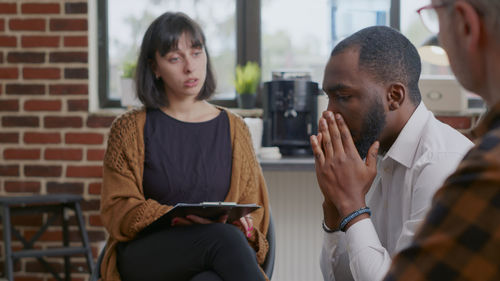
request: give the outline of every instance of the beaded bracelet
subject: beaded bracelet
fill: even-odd
[[[370,215],[371,215],[371,209],[370,211],[369,207],[363,207],[351,213],[343,219],[342,220],[339,228],[340,228],[341,231],[345,232],[345,226],[351,221],[358,216],[362,214],[367,213]]]

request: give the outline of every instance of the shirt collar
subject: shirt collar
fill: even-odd
[[[388,157],[393,159],[408,168],[410,168],[413,162],[420,138],[421,132],[431,116],[431,113],[421,101],[399,134],[396,140],[385,155],[384,160]]]
[[[472,130],[471,134],[474,139],[479,138],[486,134],[489,131],[495,128],[500,127],[500,102],[499,102],[490,108],[488,110],[482,118],[481,120],[476,127]]]

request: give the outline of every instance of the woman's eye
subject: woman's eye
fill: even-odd
[[[179,61],[181,59],[178,57],[172,57],[167,60],[172,63]]]
[[[202,51],[196,51],[196,53],[195,51],[193,55],[195,56],[198,56],[202,54]]]

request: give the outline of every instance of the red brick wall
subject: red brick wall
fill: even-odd
[[[0,196],[64,193],[80,194],[84,196],[83,208],[87,229],[95,257],[106,236],[99,217],[99,203],[101,184],[102,164],[108,129],[114,116],[98,116],[88,113],[89,96],[88,69],[88,25],[86,0],[30,0],[1,0],[0,5]],[[53,280],[34,259],[22,259],[16,265],[15,280]],[[32,235],[43,218],[38,216],[14,218],[14,222],[28,236]],[[50,247],[60,244],[62,233],[59,228],[51,227],[37,247]],[[72,241],[79,241],[75,221],[71,229]],[[74,280],[86,280],[88,276],[75,270]],[[0,246],[0,272],[3,272],[3,240]],[[72,258],[85,271],[84,258]],[[19,249],[22,244],[17,240],[14,245]],[[62,259],[50,259],[58,264]]]

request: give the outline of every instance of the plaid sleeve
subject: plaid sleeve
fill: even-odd
[[[400,252],[393,260],[392,266],[384,281],[407,280],[500,280],[500,130],[496,129],[484,136],[480,141],[467,155],[459,166],[456,172],[448,178],[444,185],[437,193],[433,200],[432,207],[423,225],[408,248]]]

